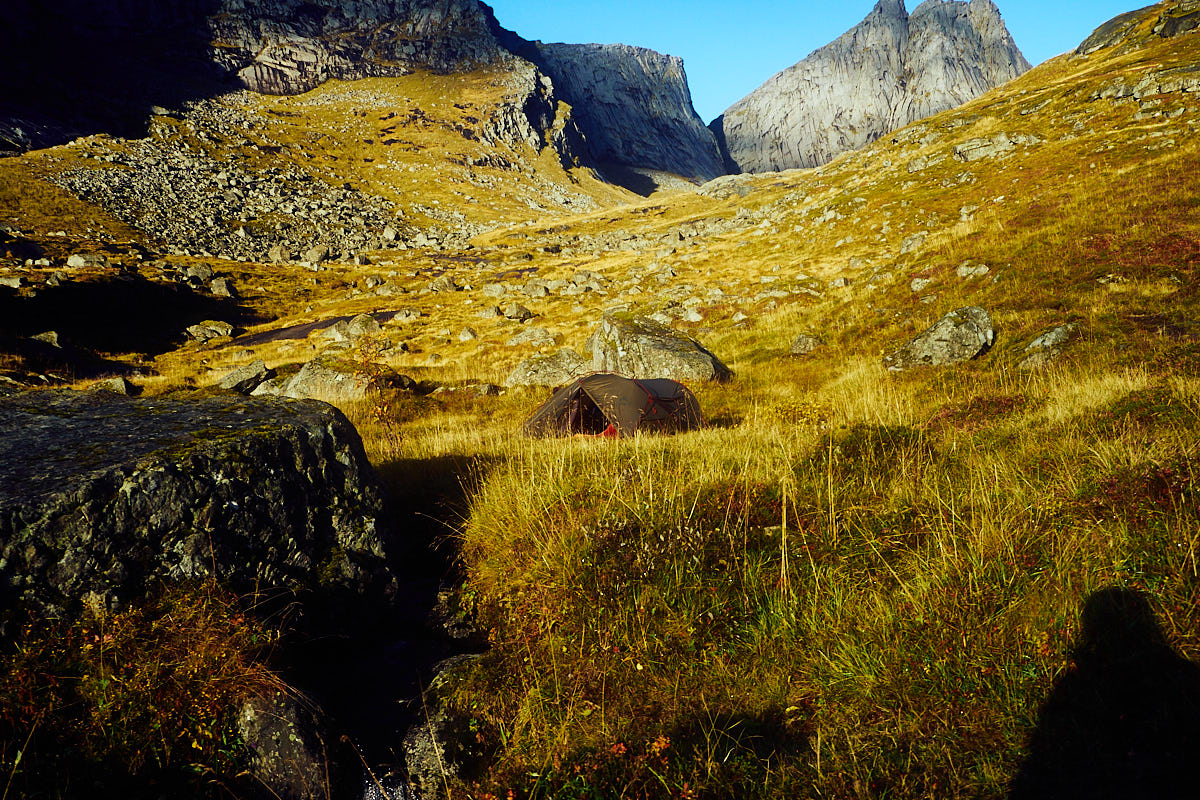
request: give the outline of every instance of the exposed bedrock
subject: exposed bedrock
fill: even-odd
[[[908,15],[903,0],[881,0],[860,24],[790,68],[778,73],[711,123],[731,172],[760,172],[818,166],[845,152],[856,149],[916,120],[958,106],[1024,73],[1031,67],[1014,42],[992,0],[953,1],[928,0]]]
[[[107,392],[33,391],[0,401],[0,608],[25,607],[38,614],[73,613],[85,608],[101,612],[141,598],[161,583],[214,578],[235,590],[302,595],[316,604],[346,600],[386,603],[398,590],[381,524],[382,492],[354,428],[336,408],[320,402],[229,396],[135,399]]]

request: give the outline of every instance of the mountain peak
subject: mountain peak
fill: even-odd
[[[756,172],[818,166],[845,152],[868,144],[888,132],[923,117],[952,108],[1024,73],[1031,67],[1013,41],[992,0],[926,0],[908,15],[903,0],[880,0],[863,21],[835,41],[767,81],[760,88],[728,109],[712,126],[726,156],[726,166],[733,171]]]

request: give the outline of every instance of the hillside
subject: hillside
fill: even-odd
[[[461,721],[462,757],[433,779],[454,798],[1175,796],[1199,739],[1197,586],[1200,360],[1194,302],[1200,255],[1200,4],[1170,0],[1105,25],[1083,46],[959,107],[927,118],[819,168],[717,178],[699,187],[638,197],[568,160],[505,98],[538,94],[533,72],[428,73],[329,83],[289,98],[230,92],[154,118],[145,140],[96,136],[0,161],[0,309],[6,382],[23,387],[125,373],[152,395],[214,385],[229,371],[258,359],[287,376],[322,353],[375,376],[388,366],[417,384],[339,403],[357,423],[371,458],[415,532],[436,518],[458,621],[482,627],[489,649],[459,665],[420,701]],[[685,435],[617,440],[525,441],[516,432],[546,391],[501,387],[523,359],[569,347],[583,354],[604,310],[619,306],[695,336],[734,370],[731,382],[693,386],[710,425]],[[953,310],[982,307],[995,327],[990,349],[957,365],[889,371],[883,359]],[[364,312],[385,317],[375,334],[354,339],[331,323]],[[182,328],[205,319],[229,320],[236,334],[186,342]],[[377,741],[365,748],[394,765],[400,745]],[[10,761],[21,742],[6,733],[0,749]],[[6,713],[3,731],[35,735]],[[237,287],[231,298],[213,290],[219,276]]]

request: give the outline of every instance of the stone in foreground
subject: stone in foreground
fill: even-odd
[[[650,319],[623,312],[605,312],[593,342],[593,370],[599,372],[614,372],[633,378],[668,378],[679,381],[724,381],[732,378],[732,371],[700,343]]]
[[[159,583],[213,578],[238,591],[303,592],[310,597],[390,597],[397,587],[377,524],[382,508],[381,490],[355,429],[338,410],[323,403],[227,395],[136,399],[105,392],[37,391],[0,400],[0,608],[26,607],[40,614],[71,614],[86,606],[94,609],[115,608],[153,592]]]
[[[988,312],[981,307],[964,307],[949,313],[931,327],[899,349],[883,359],[883,364],[889,371],[898,372],[921,366],[942,366],[968,361],[987,351],[994,342],[995,332]]]

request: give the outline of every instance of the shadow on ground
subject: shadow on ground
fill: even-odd
[[[1144,594],[1124,588],[1106,588],[1091,595],[1085,603],[1071,669],[1059,680],[1040,711],[1037,726],[1030,739],[1028,754],[1011,787],[1010,800],[1039,800],[1043,798],[1195,798],[1200,774],[1200,667],[1175,652],[1168,643]]]
[[[393,562],[401,583],[396,616],[380,620],[375,632],[330,636],[305,642],[289,653],[288,681],[309,691],[361,756],[380,775],[399,772],[403,764],[401,742],[408,727],[423,717],[422,695],[440,662],[461,653],[479,652],[485,644],[474,636],[454,634],[453,610],[438,600],[440,591],[456,580],[458,550],[455,534],[468,511],[470,492],[494,465],[494,461],[480,456],[456,455],[427,459],[397,460],[377,468],[387,492],[393,531]],[[371,620],[348,620],[347,629],[369,627]]]

